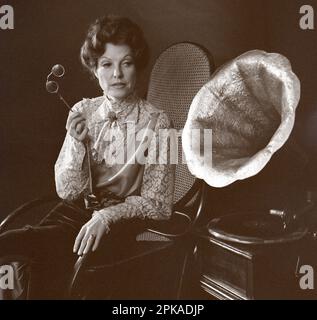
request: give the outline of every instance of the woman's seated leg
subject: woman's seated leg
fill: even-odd
[[[72,269],[77,257],[72,251],[75,238],[82,224],[86,222],[89,216],[84,215],[73,208],[61,203],[52,210],[47,217],[39,225],[33,226],[26,226],[20,229],[10,230],[0,235],[0,258],[3,264],[6,260],[8,264],[19,261],[31,265],[31,283],[32,291],[31,298],[38,298],[42,299],[49,298],[56,298],[62,293],[62,289],[67,286]]]

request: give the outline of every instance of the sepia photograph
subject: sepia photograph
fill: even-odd
[[[150,316],[154,315],[203,315],[216,300],[317,300],[314,275],[317,268],[317,78],[317,0],[0,0],[0,112],[1,116],[0,219],[0,300],[108,300],[117,302],[108,311],[114,315]],[[160,302],[150,308],[144,301]]]

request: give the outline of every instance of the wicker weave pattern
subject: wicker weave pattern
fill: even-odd
[[[172,120],[176,129],[182,129],[186,121],[189,108],[194,97],[198,91],[210,78],[212,70],[211,64],[209,58],[203,49],[196,45],[191,43],[178,43],[168,48],[159,56],[152,70],[147,98],[150,103],[157,107],[166,111]],[[186,164],[182,164],[183,160],[181,139],[179,137],[178,146],[178,164],[176,168],[174,203],[181,199],[192,186],[195,180],[189,171]]]

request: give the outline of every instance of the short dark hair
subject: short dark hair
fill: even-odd
[[[108,15],[98,19],[90,25],[86,38],[81,48],[80,56],[82,63],[92,74],[97,67],[99,57],[103,55],[106,43],[121,44],[125,44],[129,46],[133,53],[137,70],[143,69],[147,65],[149,58],[149,48],[142,31],[139,27],[128,18],[114,15]]]

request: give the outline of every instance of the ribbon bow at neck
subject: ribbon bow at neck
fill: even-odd
[[[111,124],[116,121],[118,120],[118,118],[115,112],[113,111],[109,111],[107,115],[107,118],[110,120],[108,120]]]

